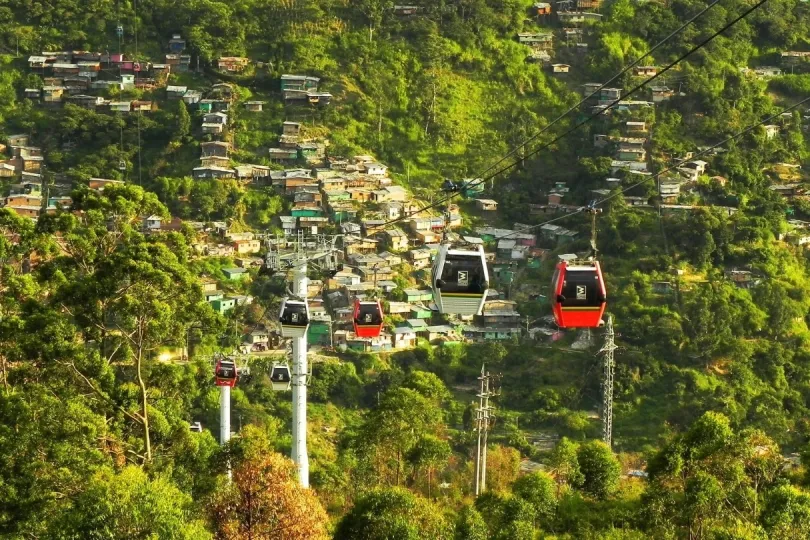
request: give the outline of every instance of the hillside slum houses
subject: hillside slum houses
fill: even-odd
[[[604,155],[611,157],[610,174],[603,187],[592,190],[594,200],[599,201],[613,195],[624,186],[633,186],[647,179],[655,179],[658,193],[654,201],[647,197],[637,196],[643,191],[623,193],[623,198],[628,205],[652,209],[651,201],[657,203],[664,214],[669,215],[704,207],[701,201],[710,182],[726,187],[727,179],[711,174],[711,162],[714,157],[723,152],[722,148],[698,148],[699,154],[688,152],[681,156],[663,155],[664,163],[658,166],[665,172],[654,177],[651,171],[650,134],[652,127],[650,119],[655,117],[648,111],[659,103],[673,97],[676,93],[665,87],[651,87],[652,102],[622,100],[622,89],[604,87],[599,83],[585,83],[581,88],[585,106],[596,112],[604,112],[602,123],[603,132],[593,135],[593,146]],[[799,164],[776,163],[766,166],[764,170],[771,180],[770,190],[789,201],[805,197],[804,175]],[[559,184],[548,193],[548,204],[530,204],[531,214],[576,212],[580,207],[566,204],[567,187]],[[764,138],[771,139],[784,135],[787,124],[792,120],[792,115],[788,114],[773,123],[761,127]],[[778,76],[780,68],[760,67],[742,70],[757,77]],[[550,224],[543,233],[564,242],[568,233]],[[640,66],[633,71],[637,76],[648,77],[658,72],[656,67]],[[783,57],[798,61],[810,54],[783,54]],[[713,206],[730,215],[737,211],[734,207]],[[728,197],[732,200],[737,197],[732,194]],[[803,118],[805,125],[810,118]]]
[[[333,97],[331,93],[319,91],[320,78],[306,75],[286,74],[282,74],[280,82],[280,87],[285,104],[296,104],[301,103],[324,106],[329,105]]]
[[[161,62],[152,62],[136,61],[123,54],[114,54],[80,51],[60,51],[58,52],[44,52],[28,57],[28,65],[31,72],[40,76],[43,83],[41,87],[29,87],[24,89],[24,97],[37,101],[49,106],[55,106],[70,103],[87,108],[102,110],[114,110],[116,101],[102,98],[96,94],[105,91],[150,90],[165,86],[172,71],[182,71],[181,65],[169,57],[179,55],[166,55],[166,60]],[[130,100],[130,108],[125,112],[130,112],[133,104],[136,110],[149,111],[153,110],[153,104],[149,102],[134,103]]]
[[[308,339],[311,344],[369,351],[397,350],[416,346],[418,340],[441,341],[481,341],[511,339],[521,334],[519,318],[514,302],[502,298],[494,286],[480,316],[447,319],[439,316],[430,287],[430,268],[443,236],[472,245],[485,245],[495,281],[510,275],[517,260],[533,260],[542,255],[533,233],[517,231],[503,239],[502,230],[481,230],[481,236],[459,237],[455,231],[464,225],[459,206],[451,204],[446,214],[423,209],[424,203],[414,200],[410,192],[391,179],[387,165],[366,154],[345,158],[328,156],[325,141],[308,137],[301,123],[284,121],[276,143],[268,151],[269,158],[287,168],[232,162],[231,109],[236,98],[233,86],[223,83],[212,86],[206,93],[179,85],[165,85],[166,99],[181,100],[200,111],[200,157],[191,174],[196,179],[230,179],[274,190],[289,201],[288,210],[276,223],[285,234],[275,238],[249,231],[234,231],[224,222],[199,223],[156,215],[142,216],[142,230],[148,235],[181,230],[192,231],[197,238],[192,244],[194,257],[232,257],[234,265],[203,279],[203,295],[216,312],[223,314],[254,300],[243,291],[263,261],[269,246],[283,252],[287,237],[339,232],[342,269],[320,282],[314,281],[308,295],[311,315]],[[3,149],[7,155],[0,162],[0,177],[11,179],[12,187],[2,205],[21,215],[36,220],[41,214],[71,209],[70,186],[51,185],[48,193],[43,193],[41,150],[24,135],[9,137]],[[386,299],[392,324],[376,338],[360,338],[352,332],[352,310],[355,300],[374,297]],[[308,76],[288,75],[281,78],[285,102],[323,106],[332,96],[319,90],[319,79]],[[485,187],[479,179],[462,179],[460,194],[494,213],[498,203],[481,197]],[[257,328],[244,338],[254,352],[274,347],[281,341],[274,328]],[[89,96],[82,103],[105,106],[121,113],[146,110],[148,104],[120,101],[109,104]],[[94,177],[87,182],[90,189],[102,190],[121,181]],[[168,55],[181,56],[186,42],[179,36],[173,36]],[[221,66],[226,70],[238,70],[240,63],[228,61]],[[118,65],[120,82],[129,84],[129,80]],[[403,274],[412,278],[407,285],[399,279]],[[65,99],[81,95],[62,92]],[[46,62],[37,69],[53,70]]]
[[[5,143],[0,145],[0,179],[9,185],[9,194],[0,200],[1,206],[10,210],[21,216],[36,220],[42,215],[55,213],[60,210],[70,210],[73,201],[70,196],[73,187],[68,180],[61,175],[54,175],[53,180],[47,183],[43,190],[43,157],[41,148],[33,145],[29,135],[20,134],[7,137]],[[89,189],[101,191],[108,185],[124,183],[118,180],[91,178],[88,182]]]
[[[191,108],[206,113],[227,112],[234,96],[232,85],[226,83],[214,84],[204,97],[203,90],[168,84],[170,74],[191,71],[191,56],[183,53],[187,42],[178,34],[174,34],[167,44],[167,54],[158,61],[139,61],[120,53],[115,54],[81,51],[44,52],[28,57],[28,64],[30,71],[40,76],[43,82],[40,87],[28,87],[23,90],[23,97],[51,107],[61,106],[68,103],[100,112],[125,113],[140,112],[154,112],[158,104],[152,100],[108,99],[103,96],[111,91],[124,92],[138,89],[147,91],[165,88],[167,100],[181,99]],[[220,57],[215,64],[219,70],[228,73],[239,73],[245,70],[249,64],[249,59],[241,57]],[[261,110],[261,102],[252,102],[245,107],[252,111]]]
[[[283,254],[290,238],[296,238],[299,233],[312,234],[339,231],[342,268],[309,290],[310,321],[309,344],[367,351],[387,351],[414,347],[419,339],[434,341],[479,341],[511,339],[521,334],[518,314],[514,302],[502,299],[494,289],[481,314],[441,324],[430,286],[430,265],[446,228],[455,240],[486,245],[493,265],[506,268],[517,259],[530,259],[538,255],[535,236],[531,233],[496,229],[481,229],[481,237],[460,237],[452,231],[462,226],[463,220],[457,206],[451,204],[449,216],[436,215],[412,198],[408,190],[394,183],[388,174],[388,167],[367,154],[346,159],[331,157],[310,165],[271,172],[257,181],[262,185],[271,187],[290,202],[289,212],[277,218],[284,234],[272,237],[249,233],[230,232],[225,224],[214,224],[193,248],[199,256],[234,256],[247,271],[228,275],[229,282],[250,279],[250,269],[261,264],[260,255],[270,247],[274,252]],[[354,301],[377,297],[387,300],[393,323],[376,338],[362,338],[355,335],[352,326]],[[245,344],[255,351],[265,350],[277,342],[275,328],[265,328],[256,335],[245,336]],[[217,141],[202,144],[205,158],[227,158],[230,145]],[[215,288],[207,298],[214,309],[225,313],[238,304],[227,301],[228,297]],[[416,286],[402,290],[397,279],[405,272],[416,280]],[[515,247],[507,252],[500,237],[511,233]],[[285,125],[286,136],[295,137],[299,133],[294,126]],[[163,226],[154,220],[150,226],[158,230]],[[398,218],[404,219],[392,226],[387,222]]]

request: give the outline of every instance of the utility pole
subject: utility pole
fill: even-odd
[[[489,399],[497,394],[491,387],[491,380],[495,377],[485,370],[485,365],[482,365],[481,375],[478,379],[480,382],[479,401],[479,405],[476,411],[476,426],[475,428],[478,433],[476,452],[475,473],[474,489],[476,497],[486,490],[487,438],[488,440],[488,432],[494,424],[494,408],[490,404]]]
[[[613,397],[614,373],[615,366],[614,357],[614,351],[618,348],[615,344],[612,315],[608,315],[606,321],[605,342],[599,353],[604,353],[603,358],[603,380],[602,424],[603,440],[608,446],[612,448]]]
[[[481,474],[480,489],[482,494],[486,489],[487,452],[487,446],[488,432],[490,428],[490,419],[494,419],[494,414],[491,414],[489,402],[490,390],[490,377],[488,372],[484,381],[485,390],[483,395],[484,405],[482,412],[483,416],[484,430],[482,447],[481,470]]]
[[[476,411],[475,428],[478,434],[476,452],[475,469],[474,492],[477,497],[480,493],[480,487],[479,483],[480,479],[480,463],[482,434],[482,423],[481,412],[483,408],[484,380],[485,368],[482,364],[481,376],[478,378],[480,382],[480,390],[478,395],[479,399],[479,405]]]

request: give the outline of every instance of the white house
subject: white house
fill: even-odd
[[[109,103],[110,111],[115,112],[131,112],[131,102],[126,101],[118,102],[114,102],[112,101]]]
[[[151,215],[144,220],[144,225],[147,231],[158,231],[161,229],[162,219],[160,216],[155,215]]]
[[[204,124],[219,124],[226,125],[228,120],[228,115],[222,112],[216,112],[212,113],[204,114],[203,121]]]
[[[250,344],[265,344],[269,343],[269,333],[265,330],[256,329],[258,330],[253,330],[247,338]]]
[[[224,124],[222,123],[204,122],[202,125],[202,132],[206,134],[219,134],[223,133]]]
[[[478,209],[486,211],[496,211],[498,207],[497,201],[490,199],[476,199],[475,202]]]
[[[666,202],[675,202],[678,198],[680,194],[680,184],[676,183],[661,183],[659,189],[659,193],[662,199]]]
[[[398,327],[393,330],[392,337],[392,345],[394,349],[405,349],[414,347],[416,345],[417,337],[416,332],[412,329],[408,327]]]
[[[385,176],[387,172],[387,166],[376,162],[370,162],[364,164],[365,170],[368,175]]]
[[[695,169],[700,175],[705,174],[706,168],[708,164],[707,162],[700,160],[695,160],[686,164],[685,167]]]
[[[647,162],[628,161],[618,160],[613,160],[611,163],[611,174],[616,174],[618,171],[627,169],[631,171],[646,172],[647,170]]]

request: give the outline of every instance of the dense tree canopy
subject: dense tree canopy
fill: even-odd
[[[655,82],[674,91],[670,100],[634,110],[613,110],[528,156],[590,113],[584,106],[529,144],[523,143],[581,98],[581,84],[606,81],[709,4],[705,1],[604,2],[600,20],[568,35],[557,15],[539,16],[529,0],[411,0],[418,13],[405,17],[390,0],[12,1],[0,6],[0,136],[25,133],[44,152],[43,190],[72,185],[73,211],[56,210],[35,222],[0,207],[0,536],[15,538],[394,538],[479,539],[802,538],[810,535],[810,450],[810,277],[803,220],[810,220],[810,203],[802,193],[810,151],[805,107],[777,115],[810,91],[807,62],[782,63],[781,52],[810,50],[810,12],[804,1],[771,0]],[[573,208],[600,200],[597,241],[617,334],[613,447],[600,443],[601,357],[594,356],[602,331],[523,334],[517,342],[436,343],[387,354],[324,351],[309,377],[309,440],[313,488],[302,490],[288,458],[292,417],[288,394],[270,389],[270,357],[258,355],[232,395],[234,442],[218,446],[219,394],[212,384],[212,354],[232,351],[246,333],[272,320],[287,286],[281,277],[255,276],[240,285],[223,279],[233,257],[199,257],[193,244],[222,220],[234,231],[275,232],[293,203],[269,184],[191,177],[206,139],[196,107],[166,100],[165,89],[104,90],[104,99],[152,99],[158,110],[143,114],[112,114],[77,106],[49,107],[24,97],[26,89],[51,84],[28,68],[27,57],[51,50],[121,51],[141,61],[162,62],[171,34],[182,33],[196,69],[171,75],[170,82],[205,91],[223,80],[233,84],[236,96],[229,112],[230,163],[281,167],[267,156],[286,120],[301,121],[304,140],[328,140],[330,157],[370,153],[390,167],[392,179],[428,202],[440,181],[478,176],[513,147],[514,166],[493,178],[483,196],[498,200],[499,212],[487,215],[459,196],[465,235],[479,225],[535,227],[544,260],[516,263],[512,278],[492,275],[493,288],[517,303],[521,327],[537,331],[548,314],[547,285],[556,255],[589,250],[590,220],[541,208],[552,191]],[[501,376],[487,451],[487,493],[474,497],[475,396],[482,364]],[[643,63],[662,67],[699,43],[750,6],[749,2],[726,0],[660,47]],[[681,186],[675,204],[666,205],[651,177],[612,168],[631,120],[647,122],[649,168]],[[284,107],[277,82],[282,73],[313,74],[334,97],[330,107]],[[556,75],[515,38],[518,32],[554,32],[553,62],[571,65],[567,77]],[[255,296],[256,303],[219,315],[204,301],[202,275],[227,292]],[[678,169],[691,155],[775,114],[767,123],[703,156],[708,169],[686,182]],[[188,221],[175,232],[145,233],[141,224],[147,215]],[[239,54],[252,60],[242,75],[219,73],[216,59]],[[538,226],[550,220],[577,233],[571,244],[560,245]],[[403,264],[391,300],[402,300],[420,272]],[[642,80],[630,72],[610,84],[626,91]],[[88,188],[92,177],[127,181],[98,191]],[[765,77],[744,69],[777,65],[785,74]],[[246,114],[247,99],[264,100],[265,111]],[[783,184],[799,184],[798,196],[782,196]],[[3,198],[18,179],[0,178]],[[604,149],[594,144],[596,134],[613,138]],[[646,89],[630,99],[652,99]]]

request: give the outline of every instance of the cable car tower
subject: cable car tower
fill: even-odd
[[[281,379],[273,382],[279,391],[284,389],[282,385],[287,384],[292,387],[292,446],[291,457],[298,467],[299,481],[302,487],[309,488],[309,466],[306,437],[307,433],[307,418],[306,414],[308,369],[307,356],[307,340],[308,316],[307,301],[309,280],[307,274],[309,264],[321,261],[320,267],[328,271],[337,270],[338,263],[336,243],[338,236],[324,236],[307,237],[300,231],[296,237],[264,237],[267,249],[263,271],[269,273],[292,272],[292,295],[295,300],[285,298],[279,318],[282,325],[287,325],[284,335],[289,336],[292,342],[292,351],[291,356],[292,370],[288,383],[282,369],[274,369],[274,375],[281,375]],[[296,317],[293,324],[293,312],[285,313],[287,307],[294,308]],[[299,326],[299,321],[304,324]]]
[[[604,353],[603,360],[603,379],[602,383],[603,397],[601,416],[602,416],[602,427],[603,441],[612,449],[613,395],[615,362],[614,359],[614,351],[618,348],[615,344],[612,315],[606,316],[606,323],[605,342],[599,353]]]

